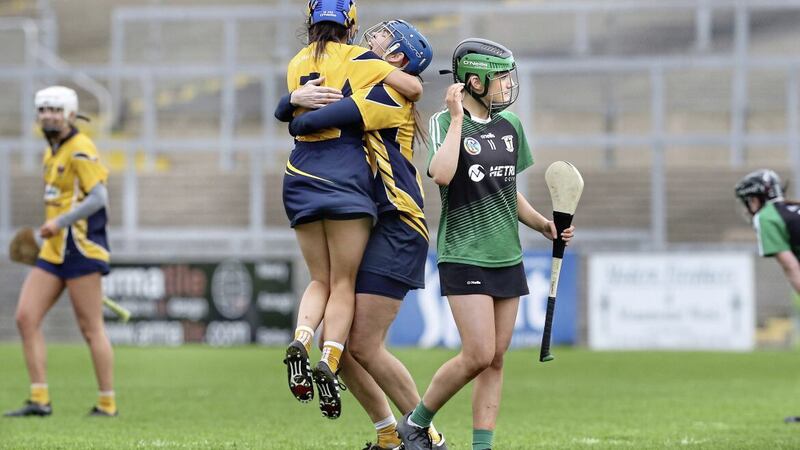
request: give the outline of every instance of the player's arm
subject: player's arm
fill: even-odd
[[[552,221],[550,221],[537,211],[533,207],[521,193],[517,191],[518,217],[520,222],[521,222],[530,228],[541,233],[547,238],[551,240],[555,238],[555,225],[551,227]]]
[[[86,197],[68,212],[48,221],[40,229],[40,236],[44,238],[49,238],[56,234],[59,230],[67,227],[79,220],[87,218],[107,205],[108,201],[108,194],[106,186],[101,183],[97,183],[91,190]]]
[[[290,122],[293,118],[293,116],[295,109],[294,105],[291,104],[291,94],[286,94],[281,98],[275,111],[274,116],[279,120],[283,122]]]
[[[309,81],[297,89],[288,94],[284,95],[280,100],[274,114],[277,119],[284,122],[290,122],[293,118],[294,112],[296,108],[300,107],[308,109],[317,109],[323,107],[328,104],[341,100],[343,96],[340,90],[320,85],[326,77],[321,77]]]
[[[795,255],[790,251],[786,250],[780,252],[775,255],[776,259],[781,266],[788,280],[795,292],[800,293],[800,263]]]
[[[363,120],[359,109],[356,105],[352,98],[349,97],[314,111],[309,111],[294,118],[289,125],[289,131],[292,136],[305,135],[327,128],[341,128],[347,125],[352,125],[361,124]]]
[[[415,102],[421,99],[423,92],[423,87],[420,79],[416,76],[406,73],[399,69],[396,69],[390,73],[384,78],[383,82],[396,90],[410,101]]]
[[[446,102],[450,115],[450,122],[444,140],[438,148],[432,148],[433,154],[427,171],[437,185],[446,186],[450,183],[457,169],[458,163],[461,140],[461,134],[464,116],[462,103],[464,83],[454,83],[448,89],[446,95]],[[436,141],[431,144],[436,147]],[[438,124],[430,124],[433,126],[438,126]]]
[[[555,238],[557,231],[554,222],[546,218],[534,208],[520,192],[517,192],[518,215],[519,221],[534,230],[539,232],[545,237],[551,241]],[[572,225],[563,231],[561,236],[564,241],[568,243],[574,235],[574,225]]]

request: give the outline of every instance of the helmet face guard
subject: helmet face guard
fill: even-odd
[[[514,103],[518,97],[519,93],[519,88],[518,75],[515,67],[512,71],[495,73],[488,76],[488,83],[484,91],[486,93],[484,97],[488,102],[484,101],[488,110],[492,113],[496,113],[506,109]]]
[[[427,39],[415,27],[403,20],[393,20],[382,22],[373,26],[366,30],[359,45],[369,48],[375,47],[379,56],[385,59],[389,55],[400,52],[404,54],[406,61],[402,68],[405,72],[415,75],[422,73],[432,60],[433,56],[432,49]]]
[[[518,96],[519,85],[516,66],[512,52],[500,44],[485,39],[471,38],[460,42],[454,52],[452,61],[453,65],[454,81],[465,84],[465,90],[474,98],[486,106],[490,113],[500,112],[515,102]],[[478,92],[472,89],[468,80],[473,76],[477,76],[483,86],[482,92]],[[489,88],[494,80],[495,88]]]
[[[61,110],[63,116],[64,124],[70,124],[73,115],[77,116],[78,104],[78,98],[76,92],[72,89],[62,86],[52,86],[41,90],[36,93],[34,101],[35,107],[40,113],[43,108],[51,108]],[[55,127],[50,124],[42,124],[41,127],[43,133],[48,139],[52,139],[58,136],[62,132],[62,127]]]

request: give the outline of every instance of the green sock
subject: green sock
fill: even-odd
[[[472,450],[491,450],[493,438],[493,430],[477,429],[473,429],[473,439]]]
[[[430,410],[425,407],[421,400],[417,407],[413,411],[410,417],[411,422],[419,426],[424,428],[429,427],[436,412]]]

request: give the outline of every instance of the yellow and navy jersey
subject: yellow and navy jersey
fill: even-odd
[[[428,239],[428,234],[424,219],[424,197],[421,178],[413,163],[415,126],[413,104],[391,87],[380,83],[353,93],[352,98],[359,110],[364,125],[365,141],[371,163],[378,176],[375,195],[379,213],[396,210],[404,213],[414,223],[409,225],[416,229]]]
[[[379,83],[388,75],[397,68],[383,60],[374,53],[362,47],[338,43],[328,42],[322,56],[316,61],[313,56],[315,45],[310,45],[304,48],[290,61],[287,71],[287,85],[290,93],[309,81],[321,77],[325,78],[322,85],[339,89],[345,97],[360,89]],[[313,142],[339,138],[342,134],[342,129],[326,129],[309,135],[297,136],[297,140],[303,142]],[[296,116],[306,111],[302,108],[298,108],[294,114]]]
[[[43,158],[43,173],[45,188],[44,199],[46,220],[51,220],[68,212],[78,203],[99,183],[107,183],[108,171],[100,162],[99,155],[92,141],[73,127],[71,134],[63,140],[55,151],[50,146],[45,150]],[[53,264],[61,264],[64,260],[67,239],[70,234],[77,248],[85,257],[109,262],[109,255],[106,234],[107,217],[105,207],[88,217],[77,221],[70,226],[60,230],[58,234],[44,241],[38,257]]]

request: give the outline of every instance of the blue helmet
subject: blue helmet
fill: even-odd
[[[425,36],[409,23],[403,20],[390,20],[375,25],[366,30],[362,42],[369,48],[369,42],[378,33],[384,31],[392,37],[385,45],[381,46],[383,50],[383,54],[378,56],[384,57],[393,53],[402,52],[408,61],[402,69],[406,72],[414,75],[418,75],[426,69],[432,60],[433,56],[432,48]]]
[[[309,0],[307,13],[310,26],[322,22],[334,22],[348,28],[356,25],[357,19],[357,12],[354,0]]]

